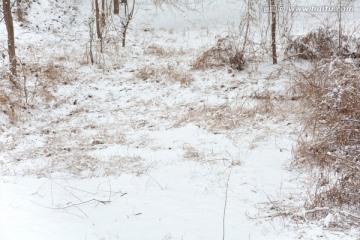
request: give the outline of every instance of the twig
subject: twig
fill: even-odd
[[[148,174],[146,174],[149,178],[153,180],[161,189],[161,190],[165,190],[164,186],[163,188],[162,185],[160,183],[151,176]]]
[[[274,209],[275,209],[280,212],[285,213],[285,211],[275,204],[276,203],[272,201],[269,196],[266,195],[267,198],[272,205],[273,205]]]
[[[75,207],[78,209],[87,217],[87,215],[79,208],[77,207],[94,201],[98,204],[98,203],[107,204],[112,202],[108,200],[107,200],[89,199],[91,200],[83,201],[82,201],[78,203],[71,203],[71,204],[67,206],[57,207],[48,207],[37,203],[33,201],[32,202],[37,205],[42,207],[54,210],[62,210],[70,208]]]
[[[224,205],[223,214],[223,218],[222,223],[223,221],[222,230],[223,234],[222,239],[225,240],[225,223],[226,213],[228,197],[228,192],[229,182],[231,174],[233,168],[231,167],[227,180],[226,185],[225,201]]]

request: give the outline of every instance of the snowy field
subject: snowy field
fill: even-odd
[[[89,38],[88,20],[91,14],[91,5],[85,0],[70,5],[65,1],[34,1],[27,17],[29,23],[21,27],[17,21],[15,31],[18,57],[30,67],[28,109],[15,106],[14,116],[0,112],[0,240],[201,240],[225,239],[230,240],[289,240],[294,239],[357,240],[360,233],[355,228],[344,231],[330,228],[327,221],[312,222],[285,216],[284,211],[301,211],[307,192],[307,175],[291,168],[293,149],[301,126],[297,116],[301,110],[295,96],[289,91],[292,79],[283,71],[291,64],[284,60],[274,67],[269,58],[252,62],[242,72],[225,67],[194,71],[191,66],[202,52],[215,44],[216,39],[235,32],[244,6],[233,0],[215,0],[196,5],[196,11],[181,11],[173,7],[157,7],[146,1],[139,2],[129,30],[126,49],[110,42],[118,39],[115,33],[106,45],[113,55],[94,54],[99,64],[90,65],[87,58]],[[294,19],[293,33],[299,34],[315,28],[321,17],[299,14]],[[6,28],[0,24],[0,43],[6,47]],[[349,24],[359,19],[358,11],[347,15]],[[36,72],[44,73],[37,77]]]

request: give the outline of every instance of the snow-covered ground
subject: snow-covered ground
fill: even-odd
[[[277,207],[296,206],[300,209],[306,197],[306,174],[291,170],[292,152],[300,125],[296,116],[298,104],[289,91],[291,80],[282,70],[287,68],[287,61],[274,66],[268,61],[250,63],[244,71],[238,72],[228,68],[200,70],[192,70],[191,65],[202,51],[213,45],[217,36],[226,36],[238,23],[243,6],[236,1],[226,0],[206,2],[197,6],[197,11],[181,11],[175,8],[157,8],[146,2],[139,3],[129,31],[126,48],[117,47],[110,41],[116,41],[116,34],[104,45],[113,52],[107,55],[94,54],[98,64],[91,65],[87,59],[89,35],[87,24],[91,6],[84,0],[68,6],[67,1],[37,1],[32,4],[26,28],[16,23],[17,54],[30,67],[28,109],[16,108],[12,125],[8,114],[2,113],[0,131],[0,240],[25,240],[129,239],[133,240],[220,239],[334,239],[357,239],[359,234],[356,230],[344,232],[326,228],[326,222],[305,222],[278,215]],[[6,45],[5,29],[0,25],[0,40],[2,45]],[[296,33],[306,30],[295,21]]]

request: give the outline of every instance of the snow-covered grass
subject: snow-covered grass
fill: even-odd
[[[306,239],[356,239],[358,231],[337,232],[326,228],[327,222],[308,222],[298,216],[306,197],[305,175],[290,170],[292,151],[300,124],[296,117],[299,105],[289,88],[292,80],[286,72],[293,66],[285,61],[274,67],[270,62],[251,62],[242,73],[226,67],[193,71],[191,65],[201,53],[216,43],[216,36],[225,36],[240,19],[241,7],[236,1],[224,0],[203,3],[200,13],[195,11],[183,12],[173,8],[157,8],[151,3],[140,3],[129,33],[127,47],[123,49],[117,47],[116,33],[109,28],[109,42],[105,44],[106,54],[96,53],[96,64],[91,65],[88,59],[89,36],[88,19],[92,9],[88,1],[79,1],[70,7],[66,1],[37,1],[32,3],[25,28],[16,26],[17,54],[24,64],[24,72],[27,77],[27,105],[24,109],[25,96],[20,92],[11,100],[4,100],[1,113],[0,154],[0,239],[8,240],[37,239],[140,239]],[[0,42],[5,45],[5,32],[1,24]],[[286,216],[284,206],[295,211]],[[6,92],[7,99],[12,92]]]

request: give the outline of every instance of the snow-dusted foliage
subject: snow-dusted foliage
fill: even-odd
[[[297,152],[297,160],[302,163],[310,164],[317,173],[314,177],[315,179],[308,206],[311,208],[318,207],[337,207],[352,211],[359,216],[360,212],[360,136],[360,72],[358,67],[346,63],[336,59],[332,61],[321,61],[314,65],[312,69],[302,74],[297,83],[298,89],[302,94],[304,100],[305,114],[305,124],[306,128],[302,139],[299,144]],[[326,216],[329,212],[327,210],[315,212],[317,216]],[[359,222],[360,219],[353,217],[347,220]]]

